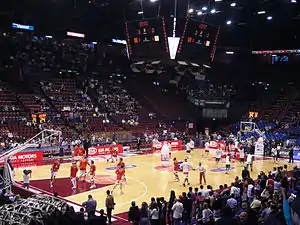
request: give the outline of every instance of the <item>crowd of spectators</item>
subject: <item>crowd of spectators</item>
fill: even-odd
[[[145,225],[149,224],[156,225],[175,224],[173,225],[186,224],[217,225],[256,225],[260,224],[269,225],[274,224],[279,225],[292,224],[291,219],[295,224],[299,224],[300,213],[298,191],[299,170],[296,166],[293,171],[292,176],[288,178],[286,167],[280,167],[276,168],[267,175],[262,171],[255,181],[248,174],[243,172],[242,178],[237,177],[230,185],[224,184],[215,189],[209,184],[205,189],[203,185],[194,188],[190,186],[187,191],[176,195],[175,191],[171,190],[168,204],[163,197],[159,198],[152,198],[150,203],[143,202],[140,209],[133,201],[128,213],[128,219],[134,225],[138,224]],[[292,210],[290,215],[289,206]]]
[[[93,50],[80,42],[72,41],[68,41],[64,40],[60,41],[47,37],[32,36],[19,33],[6,33],[0,36],[3,47],[3,51],[1,55],[0,66],[9,67],[16,63],[20,63],[25,73],[29,70],[35,69],[47,71],[62,71],[60,70],[78,72],[86,70],[88,58],[92,51]]]
[[[138,115],[138,108],[141,107],[135,98],[130,95],[127,91],[122,85],[120,80],[109,79],[108,81],[100,81],[96,79],[89,79],[84,82],[84,86],[88,89],[93,89],[97,94],[97,101],[102,111],[107,114],[111,116],[115,115],[119,116],[123,116],[127,119],[135,119]]]
[[[236,94],[236,90],[234,89],[233,85],[219,85],[210,83],[206,83],[196,87],[191,87],[187,86],[183,88],[186,92],[188,96],[189,101],[195,104],[199,105],[201,100],[202,101],[223,101],[227,102]]]

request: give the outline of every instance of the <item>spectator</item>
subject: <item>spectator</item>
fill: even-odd
[[[140,210],[141,215],[139,216],[141,217],[140,220],[140,225],[148,225],[149,223],[149,213],[148,206],[146,202],[143,202]]]
[[[79,224],[83,224],[85,221],[84,208],[80,208],[80,210],[81,211],[77,212],[77,220]]]
[[[233,214],[231,208],[227,206],[225,207],[224,207],[222,211],[222,215],[220,219],[216,221],[216,225],[238,225],[237,220],[236,221],[233,217]]]
[[[135,201],[132,201],[131,206],[128,213],[128,221],[132,222],[133,225],[138,225],[140,222],[141,214],[140,209],[136,205]]]
[[[176,198],[175,193],[172,189],[170,192],[170,196],[168,205],[168,209],[167,214],[168,224],[173,224],[173,212],[172,208],[175,203],[176,203]]]
[[[107,213],[108,221],[110,223],[112,223],[111,219],[112,215],[112,210],[113,210],[115,205],[114,198],[111,194],[109,190],[107,190],[106,193],[107,194],[106,201],[105,201]]]
[[[180,199],[179,198],[173,206],[172,209],[173,213],[173,217],[174,225],[180,225],[181,220],[183,215],[183,211],[184,211],[183,205]]]
[[[95,216],[96,206],[97,208],[97,203],[92,197],[92,195],[88,195],[88,199],[87,201],[82,203],[82,207],[83,205],[86,209],[87,214],[88,212],[88,218],[90,218],[94,216]]]
[[[152,209],[150,209],[150,224],[153,225],[159,225],[159,208],[156,202],[155,201],[152,205]]]
[[[104,216],[104,211],[102,208],[100,211],[99,221],[98,225],[103,225],[107,224],[107,218],[108,217]]]
[[[230,207],[233,213],[236,211],[237,207],[237,201],[234,197],[236,196],[233,194],[232,193],[226,203],[227,206]]]
[[[213,215],[212,211],[208,208],[208,204],[206,203],[205,202],[203,206],[202,217],[202,221],[203,225],[208,225],[212,223],[213,221]]]

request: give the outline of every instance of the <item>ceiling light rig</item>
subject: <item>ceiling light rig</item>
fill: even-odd
[[[211,11],[212,14],[216,13],[216,11],[217,10],[213,9]]]
[[[257,14],[259,15],[264,14],[267,12],[265,11],[259,11]]]
[[[231,25],[232,23],[232,21],[231,20],[227,20],[226,23],[227,25]]]
[[[268,20],[272,20],[272,16],[268,16],[267,19]]]
[[[236,5],[236,3],[234,2],[230,4],[231,7],[235,7]]]
[[[201,10],[206,11],[207,9],[207,7],[205,6],[201,8],[203,9]]]
[[[202,11],[198,11],[197,14],[199,16],[203,15]]]
[[[190,8],[188,11],[188,13],[193,13],[194,11],[194,9]]]

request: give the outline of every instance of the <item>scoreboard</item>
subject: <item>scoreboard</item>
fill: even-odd
[[[164,58],[168,56],[168,50],[169,52],[168,46],[166,28],[165,21],[163,17],[148,19],[140,21],[127,22],[125,23],[126,29],[126,35],[128,51],[130,58],[143,59],[153,59]]]
[[[46,115],[47,117],[46,113],[40,113],[36,114],[32,114],[31,116],[32,118],[32,123],[41,124],[46,122]]]
[[[216,51],[217,41],[218,41],[220,28],[217,26],[211,26],[211,25],[193,20],[191,18],[187,18],[186,23],[184,27],[177,52],[177,56],[176,59],[180,59],[182,60],[187,59],[199,61],[203,63],[213,63],[214,57]]]

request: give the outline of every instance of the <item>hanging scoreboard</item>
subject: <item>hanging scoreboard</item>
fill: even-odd
[[[135,59],[156,59],[163,58],[168,56],[168,46],[166,28],[165,21],[163,17],[148,19],[140,21],[126,22],[126,38],[128,49],[129,57]]]
[[[212,26],[208,24],[201,22],[196,21],[190,18],[187,18],[182,34],[177,52],[177,56],[176,59],[181,59],[183,60],[187,58],[191,60],[195,60],[200,61],[204,63],[212,63],[214,59],[215,54],[219,35],[220,28],[217,26]]]

